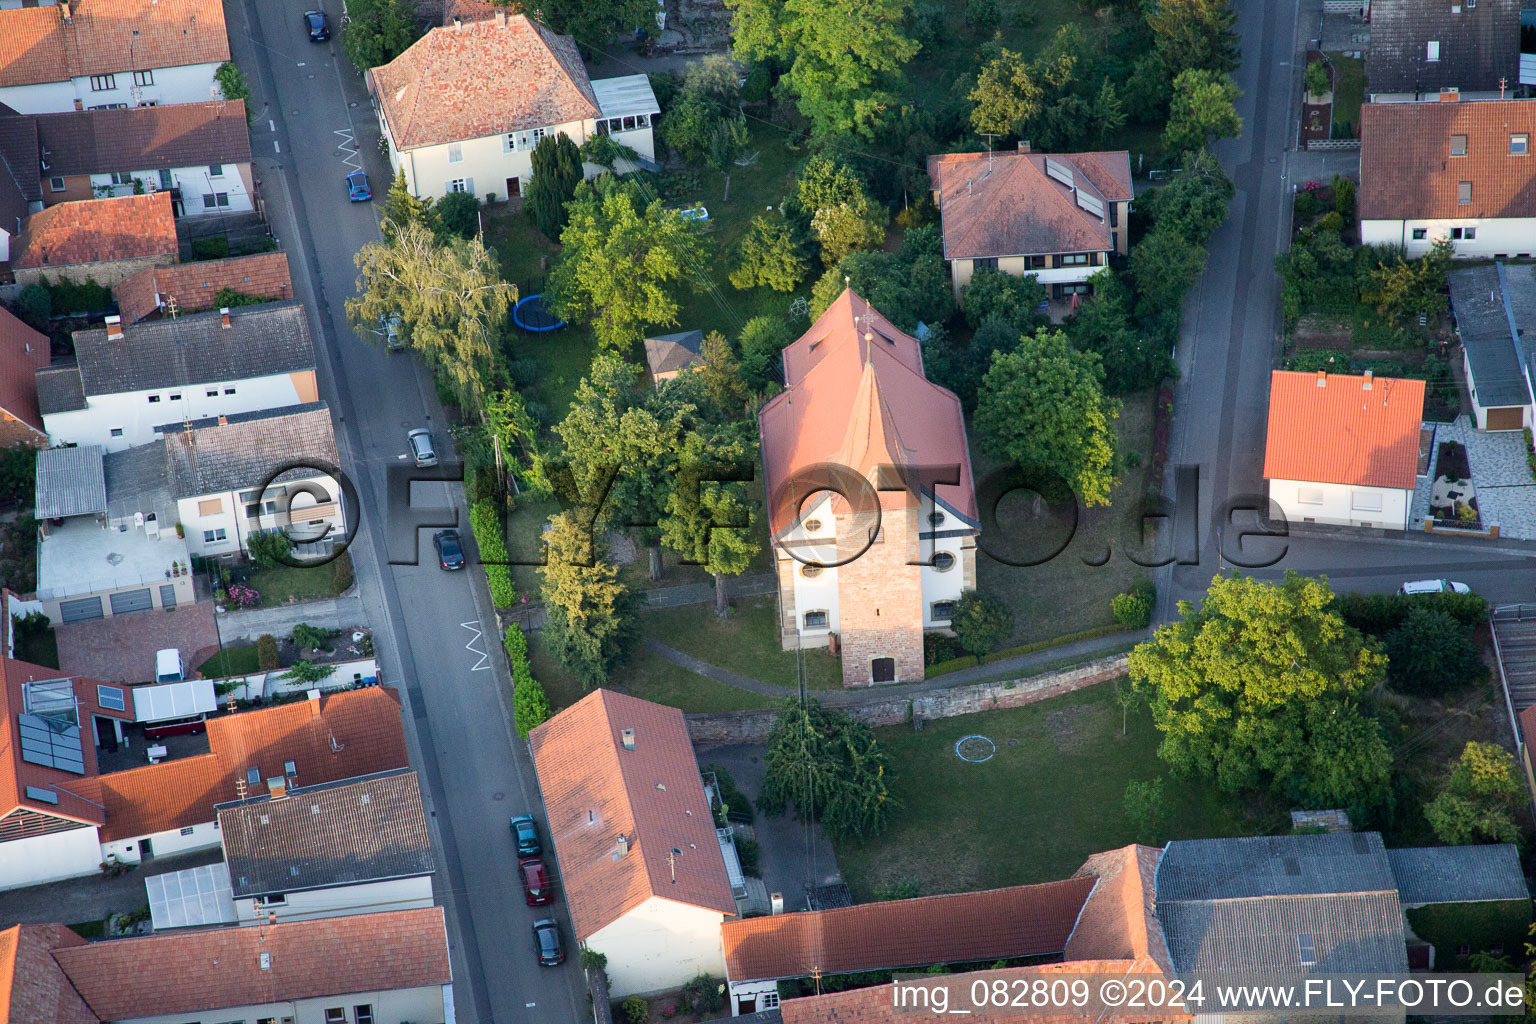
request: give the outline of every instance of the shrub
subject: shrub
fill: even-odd
[[[706,973],[701,973],[683,985],[683,999],[696,1015],[710,1014],[720,1009],[724,1001],[723,990],[725,985],[720,980]]]
[[[966,591],[958,602],[952,621],[952,626],[960,646],[979,659],[1012,630],[1012,613],[1005,604],[993,596],[975,591]]]
[[[1357,190],[1356,182],[1349,178],[1336,174],[1332,180],[1333,202],[1333,211],[1337,213],[1347,221],[1353,220],[1355,212],[1355,205]]]
[[[262,671],[272,671],[279,667],[279,657],[278,642],[272,634],[262,634],[256,642],[258,665]]]
[[[600,970],[606,970],[607,955],[588,948],[582,948],[579,958],[580,965],[584,971]]]
[[[1322,60],[1315,60],[1308,63],[1305,70],[1305,81],[1307,90],[1311,95],[1320,96],[1328,92],[1329,80],[1326,66]]]
[[[226,599],[227,603],[237,608],[251,608],[257,606],[260,602],[260,593],[253,588],[243,583],[231,583],[226,590]]]
[[[739,861],[744,875],[757,876],[759,872],[760,850],[760,845],[757,840],[746,838],[737,838],[736,845]]]
[[[242,100],[246,102],[248,122],[255,112],[250,109],[251,91],[242,72],[233,62],[226,61],[216,69],[215,80],[225,100]]]
[[[622,1001],[620,1008],[621,1016],[630,1024],[645,1024],[649,1017],[649,1003],[644,999],[637,996],[630,996]]]
[[[217,291],[213,299],[213,307],[221,308],[260,304],[278,301],[278,296],[250,294],[226,287]]]
[[[754,813],[751,803],[737,788],[731,775],[725,768],[716,763],[710,763],[704,770],[714,773],[719,792],[719,796],[726,809],[726,819],[730,822],[749,824],[754,820]]]
[[[1478,653],[1471,627],[1459,621],[1443,609],[1419,605],[1412,608],[1403,620],[1386,638],[1386,650],[1389,661],[1388,669],[1393,688],[1403,692],[1419,694],[1437,694],[1460,688],[1468,683],[1485,679],[1489,672]]]
[[[435,203],[432,211],[435,215],[440,233],[445,236],[456,236],[467,239],[475,236],[479,229],[479,202],[476,197],[466,192],[454,192],[444,196]]]
[[[1345,226],[1344,216],[1336,211],[1331,211],[1323,215],[1317,225],[1323,230],[1336,231],[1342,231]]]
[[[52,314],[52,299],[49,290],[35,283],[24,287],[18,295],[17,302],[23,319],[34,328],[43,330]]]
[[[923,637],[924,647],[924,665],[933,665],[943,661],[947,661],[956,656],[955,642],[952,638],[939,633],[925,633]]]
[[[1116,622],[1128,629],[1144,629],[1150,624],[1156,597],[1155,586],[1148,580],[1141,580],[1128,591],[1117,595],[1112,599],[1112,611]]]
[[[333,670],[325,665],[318,665],[307,659],[303,659],[290,666],[284,676],[287,680],[306,685],[312,685],[320,682],[331,676]]]
[[[916,898],[921,896],[921,889],[917,882],[910,880],[900,880],[875,891],[876,899],[880,901],[890,901]]]
[[[1166,819],[1169,808],[1163,778],[1151,780],[1132,780],[1127,784],[1123,798],[1123,807],[1135,830],[1137,843],[1155,844],[1162,822]]]
[[[1309,222],[1317,214],[1319,201],[1315,192],[1308,190],[1303,190],[1296,193],[1293,205],[1293,211],[1295,220],[1302,223]]]
[[[1531,428],[1524,428],[1523,433],[1525,442],[1527,463],[1530,471],[1534,480],[1536,480],[1536,447],[1533,447],[1533,434]]]
[[[113,303],[112,291],[89,276],[83,284],[66,278],[61,278],[55,283],[51,283],[43,276],[39,284],[49,292],[52,311],[63,314],[94,313],[109,309]]]
[[[330,649],[328,642],[336,632],[304,623],[299,623],[294,626],[290,634],[290,640],[295,646],[303,648]]]
[[[193,241],[192,248],[194,260],[200,261],[205,260],[226,259],[230,254],[229,240],[223,236],[209,237]]]
[[[334,589],[340,594],[353,586],[355,576],[350,554],[344,552],[331,562]]]
[[[513,697],[514,724],[520,736],[524,738],[535,728],[553,715],[553,708],[543,687],[532,676],[527,657],[527,643],[525,634],[519,626],[512,624],[507,627],[502,638],[511,666],[514,690]]]
[[[288,533],[282,529],[255,531],[249,535],[247,542],[248,552],[252,562],[261,568],[271,568],[284,563],[292,551],[293,542]]]
[[[470,522],[479,550],[480,560],[486,571],[491,598],[498,610],[512,607],[516,597],[510,571],[500,515],[494,501],[482,499],[471,505]]]

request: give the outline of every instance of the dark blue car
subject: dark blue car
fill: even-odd
[[[346,177],[349,198],[351,202],[370,201],[372,196],[367,177],[365,172],[360,170],[349,173]]]
[[[517,856],[520,858],[537,856],[542,853],[542,847],[534,820],[529,814],[511,817],[509,824],[510,830],[515,839]]]
[[[327,41],[331,38],[331,34],[327,17],[323,11],[313,10],[304,13],[304,20],[311,42],[322,42]]]

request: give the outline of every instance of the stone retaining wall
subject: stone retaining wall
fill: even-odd
[[[931,720],[1030,704],[1122,676],[1127,672],[1128,655],[1118,654],[1068,669],[1030,677],[944,689],[911,698],[894,698],[850,705],[840,709],[856,720],[875,726],[904,724],[917,718]],[[736,712],[686,714],[691,741],[698,747],[765,742],[778,714],[778,709],[760,709]]]

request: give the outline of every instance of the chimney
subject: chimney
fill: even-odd
[[[1459,87],[1445,87],[1440,90],[1439,99],[1442,102],[1459,102]]]
[[[620,834],[616,841],[617,854],[620,858],[627,854],[629,846],[629,840],[626,834]]]
[[[1018,144],[1018,152],[1027,153],[1031,152],[1031,143],[1027,140],[1021,140]]]
[[[312,689],[306,692],[311,714],[311,718],[316,718],[320,716],[320,702],[321,694],[319,689]]]
[[[105,317],[105,325],[107,336],[107,340],[112,341],[120,340],[124,337],[124,333],[122,329],[122,321],[120,315],[109,315]]]
[[[624,749],[630,751],[635,751],[635,730],[632,728],[624,728],[621,733],[621,744]]]
[[[70,0],[61,0],[59,5],[63,23],[67,25],[72,24],[72,12]]]
[[[498,8],[495,12],[495,21],[498,26],[506,26],[506,12],[504,8]]]
[[[287,781],[285,776],[276,776],[267,780],[270,799],[277,800],[286,798],[287,794]]]
[[[221,414],[218,418],[218,425],[222,427],[228,425],[228,421],[227,416]]]
[[[1320,368],[1317,372],[1316,386],[1320,388],[1326,387],[1327,372]]]
[[[462,27],[462,19],[457,15],[455,15],[452,20],[453,31],[460,31]]]
[[[1368,369],[1364,371],[1362,390],[1369,391],[1373,389],[1373,372]]]
[[[231,320],[230,307],[221,307],[219,311],[221,315],[221,325],[223,329],[230,329],[232,325]]]

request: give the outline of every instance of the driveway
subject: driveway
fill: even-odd
[[[1499,524],[1501,537],[1536,541],[1536,482],[1527,463],[1522,433],[1501,431],[1492,433],[1478,431],[1469,416],[1463,415],[1451,423],[1437,423],[1434,441],[1436,456],[1441,443],[1456,441],[1464,445],[1482,521]],[[1420,528],[1428,513],[1437,466],[1427,478],[1421,479],[1415,494],[1411,514],[1413,527]]]
[[[154,676],[155,654],[161,649],[176,648],[181,654],[184,670],[190,675],[202,659],[217,650],[219,640],[214,621],[214,606],[208,601],[164,610],[156,609],[89,621],[55,625],[61,672],[73,675],[81,675],[106,681],[127,684],[151,681]]]

